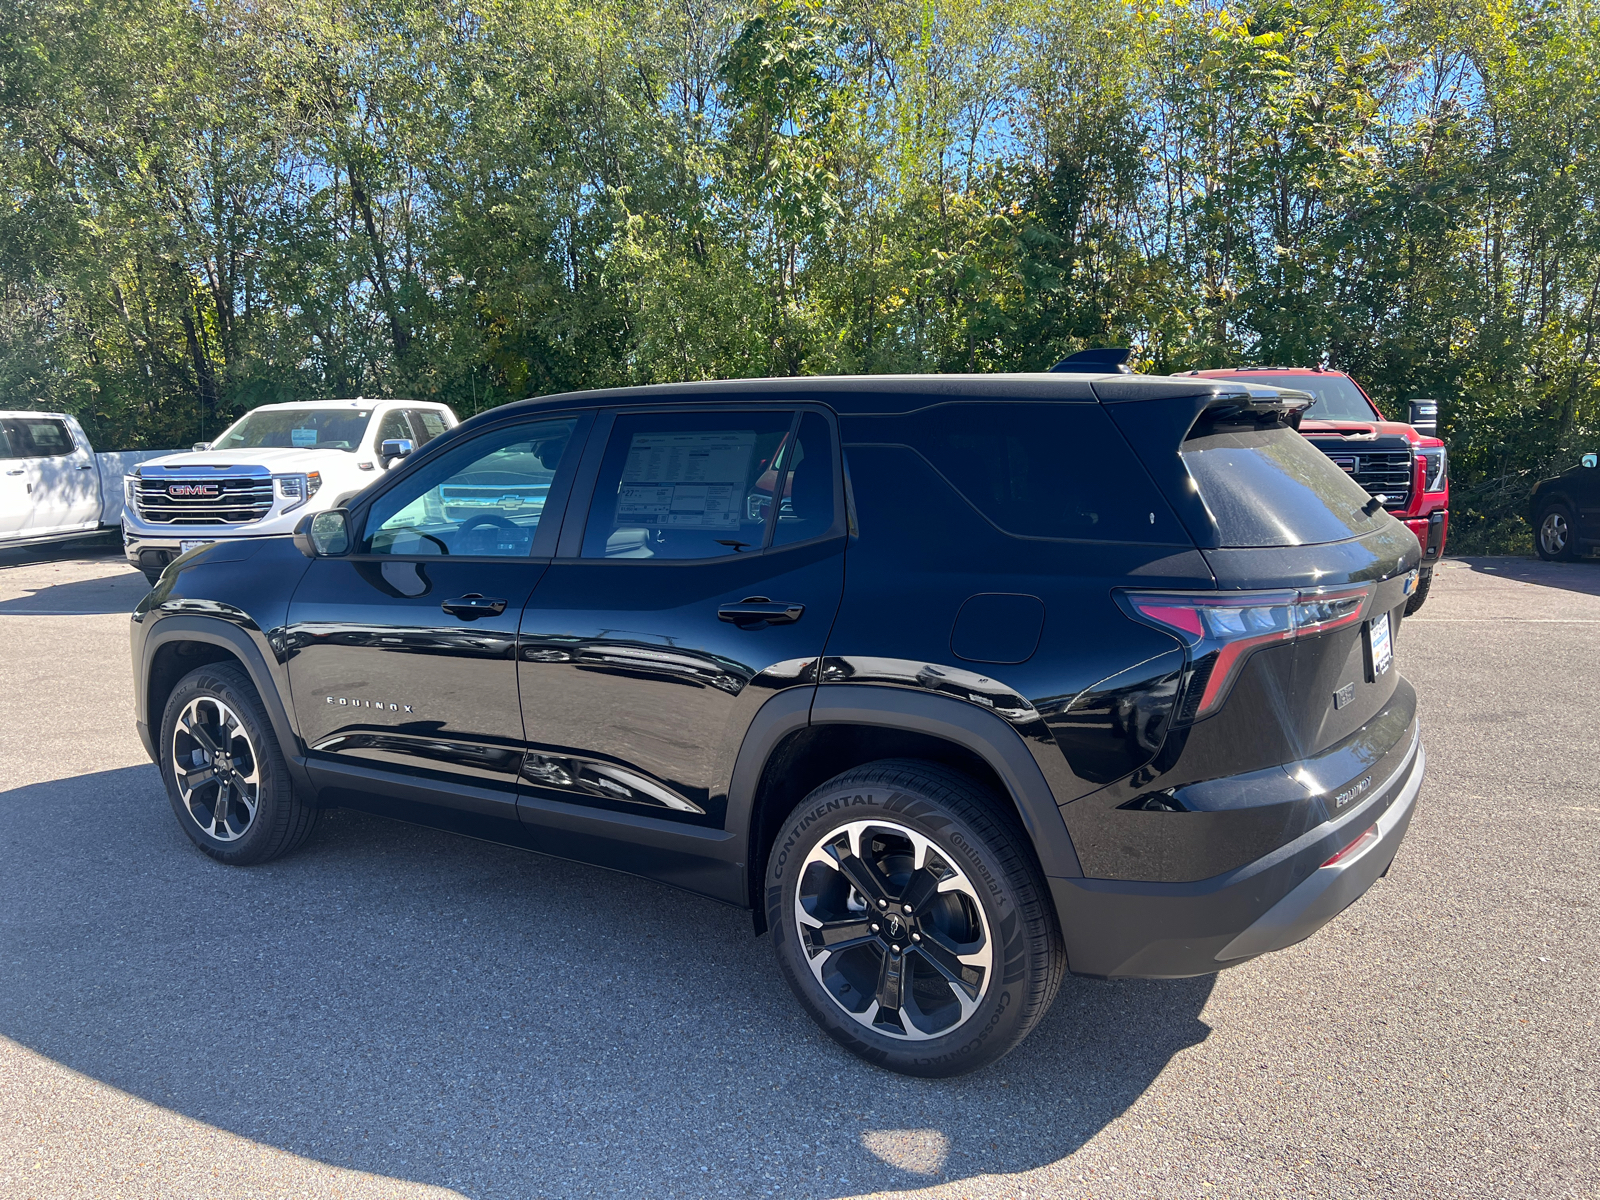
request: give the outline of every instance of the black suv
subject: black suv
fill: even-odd
[[[1597,465],[1597,454],[1584,453],[1579,463],[1557,476],[1540,481],[1533,490],[1529,505],[1529,517],[1535,531],[1535,547],[1540,557],[1548,561],[1570,561],[1600,546],[1600,469]]]
[[[951,1075],[991,1062],[1021,1040],[1049,1008],[1063,975],[1175,977],[1208,973],[1307,938],[1385,872],[1408,825],[1423,772],[1413,689],[1398,676],[1393,647],[1420,556],[1416,539],[1291,427],[1308,396],[1228,381],[1058,374],[789,379],[679,385],[565,395],[501,407],[451,430],[341,509],[309,516],[295,537],[217,543],[174,560],[132,619],[138,726],[187,835],[221,862],[259,863],[302,842],[319,807],[349,806],[630,872],[752,910],[794,992],[823,1029],[861,1057],[906,1074]]]

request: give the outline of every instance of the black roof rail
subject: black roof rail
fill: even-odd
[[[1125,364],[1131,350],[1124,348],[1109,347],[1083,350],[1068,356],[1050,368],[1049,372],[1064,372],[1110,374],[1131,374],[1131,369]]]

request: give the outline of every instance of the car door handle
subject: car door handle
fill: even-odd
[[[504,612],[507,602],[503,599],[487,598],[477,593],[469,593],[461,597],[444,601],[441,605],[442,611],[465,620],[472,620],[486,616],[498,616]]]
[[[94,464],[79,464],[76,469],[81,470],[94,470]]]
[[[718,609],[719,620],[742,626],[759,626],[794,623],[800,619],[806,607],[799,603],[774,602],[765,597],[748,597],[740,602],[721,605]]]
[[[19,476],[24,474],[24,469],[17,469],[15,470],[9,470],[5,473],[9,476]]]

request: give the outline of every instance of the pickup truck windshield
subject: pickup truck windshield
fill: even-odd
[[[371,416],[370,409],[259,409],[247,415],[221,435],[212,445],[217,450],[261,448],[333,449],[354,452],[360,445]]]
[[[1314,396],[1314,402],[1303,414],[1304,419],[1330,421],[1372,421],[1380,419],[1356,385],[1344,376],[1322,375],[1265,376],[1260,372],[1228,376],[1213,376],[1232,381],[1278,386],[1306,392]]]

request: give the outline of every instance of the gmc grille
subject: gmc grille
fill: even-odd
[[[148,523],[178,525],[214,525],[241,524],[260,520],[270,511],[273,501],[273,485],[270,477],[240,478],[140,478],[137,492],[137,507],[141,518]],[[171,489],[185,490],[189,488],[215,494],[173,495]]]
[[[1335,464],[1345,471],[1372,496],[1385,496],[1384,507],[1391,511],[1405,510],[1409,505],[1414,472],[1412,453],[1408,450],[1359,450],[1343,447],[1328,447],[1323,450]]]

